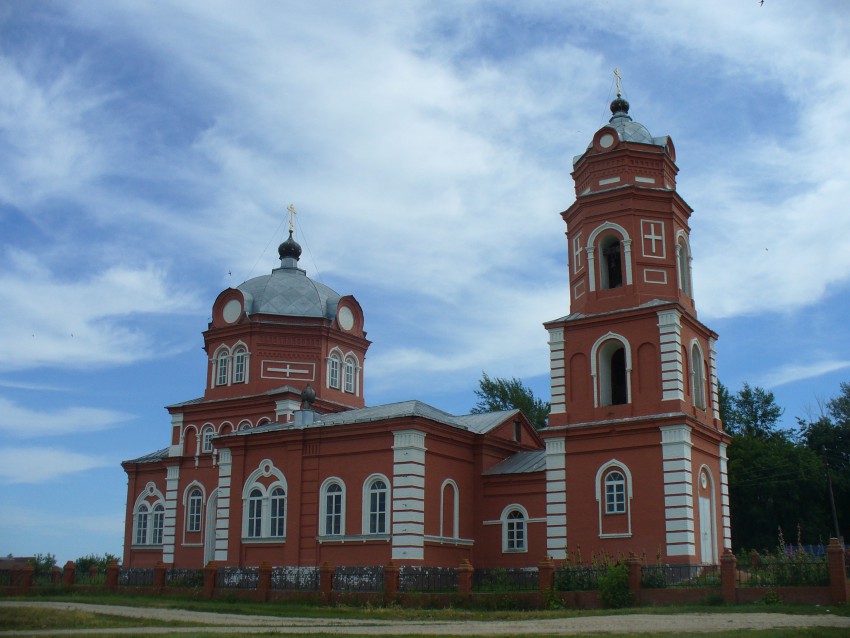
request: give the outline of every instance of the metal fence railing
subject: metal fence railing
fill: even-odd
[[[738,586],[743,587],[810,586],[824,586],[829,585],[829,576],[828,563],[824,561],[813,561],[809,562],[783,562],[769,563],[753,566],[738,565]]]
[[[641,570],[641,586],[648,589],[659,588],[700,588],[721,587],[720,567],[716,565],[701,566],[697,565],[667,565],[657,564],[643,566]]]
[[[272,569],[271,582],[271,588],[277,590],[314,591],[319,591],[320,582],[319,568],[315,567],[276,567]]]
[[[126,568],[122,567],[119,571],[119,584],[132,587],[147,587],[153,585],[154,568]]]
[[[592,591],[599,589],[599,577],[607,572],[607,567],[577,566],[570,566],[555,570],[554,581],[554,589],[557,591]]]
[[[453,592],[457,590],[458,585],[457,570],[453,568],[435,567],[401,566],[399,573],[399,590],[403,592]]]
[[[365,566],[363,567],[336,567],[334,571],[333,582],[333,590],[341,592],[379,592],[384,590],[384,568],[380,566]]]
[[[170,568],[166,570],[165,581],[166,586],[181,588],[202,588],[204,584],[204,569],[199,569]]]
[[[217,570],[216,577],[216,587],[223,589],[232,589],[253,590],[258,589],[259,579],[259,569],[256,567],[221,567]]]
[[[473,576],[473,591],[484,592],[531,591],[537,590],[539,586],[538,569],[533,568],[509,568],[475,569]]]

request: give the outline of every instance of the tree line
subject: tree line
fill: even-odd
[[[746,383],[734,394],[721,383],[719,387],[719,411],[725,430],[732,438],[727,451],[733,550],[776,548],[780,537],[787,542],[808,545],[827,544],[831,536],[839,536],[850,542],[850,383],[841,383],[838,396],[819,404],[818,414],[796,418],[796,427],[789,429],[780,428],[779,421],[784,411],[770,391]],[[478,399],[471,412],[478,413],[496,410],[520,409],[537,429],[545,428],[549,416],[550,404],[534,396],[533,391],[518,379],[491,378],[484,372],[475,393]]]

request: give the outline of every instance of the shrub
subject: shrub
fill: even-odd
[[[609,568],[606,573],[599,578],[599,590],[600,600],[604,608],[621,608],[629,606],[632,602],[632,594],[629,587],[629,576],[627,568],[623,563]]]
[[[29,561],[34,568],[34,578],[42,578],[49,577],[53,568],[56,564],[56,558],[52,553],[43,554],[38,553]]]
[[[98,573],[105,573],[108,563],[114,560],[118,560],[117,557],[109,553],[106,553],[101,556],[92,554],[77,558],[75,562],[77,573],[88,573],[91,566],[96,566]]]

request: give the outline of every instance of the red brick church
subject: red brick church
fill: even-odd
[[[279,247],[280,267],[219,294],[204,339],[208,365],[203,397],[168,406],[172,431],[168,447],[122,464],[128,475],[124,566],[200,567],[212,560],[231,566],[315,566],[327,560],[336,565],[383,565],[391,560],[410,565],[455,566],[467,558],[477,567],[534,566],[548,555],[556,560],[597,553],[644,553],[670,563],[715,564],[724,548],[731,547],[725,436],[718,415],[714,333],[697,319],[692,286],[688,219],[692,211],[676,191],[675,149],[669,137],[654,137],[628,114],[629,104],[619,96],[611,105],[612,116],[573,163],[576,200],[562,215],[568,234],[570,313],[545,324],[550,344],[552,411],[547,428],[537,432],[519,410],[456,416],[417,401],[367,407],[364,397],[364,367],[368,348],[363,311],[353,295],[343,296],[307,276],[299,266],[301,249],[291,233]]]

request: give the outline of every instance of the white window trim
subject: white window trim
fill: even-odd
[[[358,357],[352,352],[348,352],[343,359],[341,366],[341,388],[344,392],[352,394],[356,396],[360,396],[360,375],[361,367]],[[347,387],[347,365],[349,361],[352,362],[352,386],[350,390]]]
[[[238,423],[236,431],[242,431],[253,428],[252,422],[248,419],[244,419]]]
[[[233,384],[245,384],[249,382],[249,367],[250,353],[246,344],[241,340],[232,347],[230,378]],[[244,353],[243,361],[242,380],[236,380],[236,364],[238,353]]]
[[[164,524],[165,499],[161,491],[156,488],[155,483],[151,481],[146,484],[145,488],[139,495],[134,503],[133,511],[132,540],[132,547],[141,548],[158,548],[162,547],[162,542],[158,543],[152,543],[153,532],[154,508],[160,505],[163,509],[163,522]],[[144,514],[146,527],[143,542],[138,542],[138,527],[140,520],[140,509],[143,505],[148,509]]]
[[[213,367],[213,374],[211,380],[211,387],[220,387],[230,385],[232,366],[230,365],[231,359],[231,352],[229,347],[225,345],[221,345],[216,350],[212,357]],[[224,380],[222,382],[220,371],[220,363],[223,359],[225,366]]]
[[[207,423],[200,429],[199,447],[199,451],[205,454],[214,452],[214,446],[211,438],[217,434],[217,430],[212,423]],[[211,432],[209,440],[208,441],[205,434]]]
[[[320,489],[318,532],[319,538],[326,539],[330,539],[345,536],[346,530],[346,486],[343,480],[334,476],[326,478],[323,482]],[[327,511],[327,490],[333,484],[338,484],[341,488],[340,527],[339,534],[329,534],[325,533],[325,527]]]
[[[370,535],[384,536],[390,533],[391,529],[392,493],[392,486],[390,480],[384,475],[379,473],[375,473],[366,478],[363,484],[362,511],[362,525],[361,527],[363,536]],[[386,487],[385,490],[385,508],[384,512],[385,522],[385,531],[372,533],[370,530],[371,516],[371,486],[378,481],[382,481]]]
[[[633,482],[631,473],[628,466],[616,459],[612,459],[600,467],[597,472],[595,482],[595,495],[597,503],[599,516],[599,538],[611,538],[632,537],[631,518],[631,503],[633,496]],[[626,502],[627,532],[617,533],[603,533],[603,520],[605,515],[605,495],[601,485],[608,472],[616,470],[623,474],[626,481]]]
[[[693,298],[692,272],[691,264],[692,258],[688,235],[685,231],[679,230],[676,234],[676,255],[677,277],[677,287],[686,295]],[[681,249],[684,249],[684,255],[681,254]]]
[[[204,486],[197,481],[193,481],[185,487],[183,494],[184,522],[183,531],[184,545],[185,543],[186,534],[194,534],[203,533],[204,529],[206,496],[206,492]],[[198,530],[190,530],[190,494],[195,490],[199,490],[201,495],[201,499],[199,515],[200,517]]]
[[[333,348],[328,355],[327,360],[326,373],[327,377],[326,382],[327,387],[332,389],[341,390],[342,388],[342,376],[343,372],[342,368],[344,359],[343,353],[337,348]],[[336,384],[334,384],[334,377],[333,373],[334,363],[336,364]]]
[[[624,287],[632,284],[631,245],[631,239],[626,229],[618,224],[606,221],[591,232],[588,238],[586,246],[589,287],[590,291],[596,291],[598,285],[597,278],[598,274],[597,271],[596,262],[602,263],[601,257],[597,260],[595,253],[598,247],[596,240],[599,236],[607,231],[613,231],[621,236],[620,240],[623,252],[622,255],[623,263]]]
[[[512,554],[528,552],[529,544],[528,534],[529,530],[529,516],[527,511],[522,505],[514,503],[507,506],[503,509],[500,518],[502,538],[502,553],[508,553]],[[517,512],[522,515],[523,527],[523,543],[521,548],[508,548],[508,527],[509,521],[508,517],[512,512]]]
[[[594,393],[594,407],[598,407],[610,404],[602,404],[602,376],[599,364],[599,349],[608,342],[614,340],[618,341],[623,345],[625,357],[627,398],[626,405],[632,402],[631,382],[632,360],[630,344],[626,338],[610,331],[598,339],[591,348],[591,371]]]
[[[689,355],[691,386],[691,393],[692,403],[697,409],[706,410],[707,406],[706,395],[705,360],[702,348],[696,338],[690,341]],[[697,357],[694,356],[694,350],[697,350]]]
[[[286,542],[286,529],[289,523],[288,512],[289,491],[285,476],[270,459],[265,459],[259,463],[259,467],[249,475],[245,482],[242,493],[243,508],[242,521],[242,543],[267,542]],[[282,488],[284,492],[284,505],[283,509],[284,521],[284,532],[282,536],[271,536],[271,494],[276,487]],[[261,494],[261,509],[260,536],[249,536],[250,493],[257,488]],[[259,478],[274,478],[272,482],[266,486],[259,482]]]
[[[446,479],[442,484],[440,490],[441,499],[440,500],[440,533],[442,538],[446,538],[459,539],[459,489],[456,483],[453,479]],[[447,488],[452,488],[454,499],[453,504],[451,536],[443,536],[445,529],[444,513],[445,511],[445,492]]]

